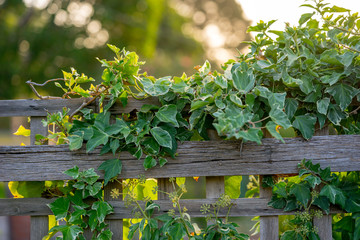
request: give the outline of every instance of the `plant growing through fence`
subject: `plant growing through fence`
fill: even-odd
[[[117,155],[126,150],[138,159],[142,159],[145,170],[158,166],[162,166],[175,157],[178,141],[195,140],[209,140],[207,129],[215,129],[219,136],[225,139],[235,139],[260,143],[265,131],[269,132],[271,136],[283,141],[279,127],[286,129],[292,128],[305,139],[309,139],[314,135],[315,129],[330,125],[335,127],[338,133],[359,133],[358,109],[357,103],[360,96],[358,88],[360,71],[359,63],[360,41],[359,34],[360,18],[346,9],[335,6],[330,7],[321,0],[315,0],[310,4],[302,5],[311,8],[314,12],[303,14],[299,20],[299,25],[295,27],[287,25],[284,31],[269,30],[274,21],[262,22],[248,29],[258,33],[253,41],[249,42],[250,52],[239,56],[237,60],[230,60],[223,65],[221,72],[212,70],[209,62],[195,68],[197,73],[190,76],[156,78],[145,73],[140,73],[140,66],[145,63],[140,62],[136,53],[120,49],[113,45],[107,45],[116,55],[113,60],[99,59],[104,68],[101,83],[86,90],[80,84],[93,80],[73,70],[69,73],[64,71],[64,78],[55,84],[66,92],[63,97],[79,96],[87,97],[81,107],[66,117],[66,112],[49,115],[46,124],[54,123],[61,129],[61,133],[47,136],[36,136],[39,143],[57,137],[58,143],[68,143],[71,150],[77,150],[85,144],[87,153],[101,146],[101,154],[112,153],[114,158],[101,164],[98,170],[103,170],[105,174],[104,185],[121,174],[122,164]],[[159,105],[144,104],[138,112],[127,113],[111,120],[109,109],[118,100],[126,107],[128,95],[139,100],[150,96],[159,98]],[[102,105],[101,112],[95,112],[85,107],[98,98]],[[307,210],[309,200],[303,204]],[[313,203],[317,202],[314,194]],[[28,82],[33,87],[34,83]]]

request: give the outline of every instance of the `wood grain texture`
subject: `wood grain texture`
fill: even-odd
[[[212,176],[223,176],[259,174],[285,174],[298,173],[297,165],[303,158],[312,159],[314,163],[320,163],[322,167],[330,166],[332,171],[360,171],[360,135],[340,135],[338,136],[317,136],[308,141],[298,138],[285,139],[286,145],[274,139],[263,139],[263,144],[249,143],[244,144],[240,156],[240,142],[232,141],[219,141],[185,142],[179,145],[177,159],[171,159],[163,168],[157,167],[144,171],[141,161],[136,159],[128,153],[124,152],[120,155],[123,165],[121,178],[136,178],[142,174],[146,177],[160,178],[173,177]],[[90,153],[81,150],[70,152],[67,145],[60,145],[56,146],[0,146],[0,181],[25,181],[62,180],[70,178],[62,172],[76,165],[82,170],[97,167],[105,160],[113,158],[112,154],[99,155],[100,149],[97,149]]]
[[[40,134],[44,136],[47,136],[48,131],[47,127],[44,127],[42,123],[42,120],[46,120],[46,117],[41,117],[33,116],[35,117],[31,117],[30,124],[31,135],[30,136],[30,143],[31,145],[35,145],[35,136],[38,134]]]
[[[278,216],[260,216],[260,239],[263,240],[269,240],[278,239],[279,233],[279,221]],[[260,176],[259,183],[260,181],[260,197],[264,199],[268,202],[269,202],[272,196],[272,188],[266,188],[262,187],[262,180],[263,176]]]
[[[314,226],[318,229],[318,234],[320,238],[320,240],[324,240],[333,239],[332,236],[332,215],[330,214],[328,215],[324,215],[320,218],[318,218],[314,217],[313,222]]]
[[[325,214],[320,218],[314,217],[313,220],[314,228],[315,226],[318,230],[318,234],[320,238],[320,240],[325,240],[332,239],[332,215],[325,215]],[[329,135],[329,130],[327,126],[315,132],[315,135],[318,136]],[[318,191],[320,191],[320,189],[315,189]]]
[[[134,110],[135,110],[139,111],[144,104],[147,104],[161,106],[161,105],[158,98],[156,97],[149,97],[143,100],[138,100],[131,98],[129,98],[126,107],[122,107],[124,106],[119,102],[117,102],[109,109],[110,113],[115,115],[118,114],[124,113],[128,113]]]
[[[123,221],[120,219],[110,219],[106,220],[106,223],[109,224],[109,228],[113,234],[112,240],[113,239],[122,239],[123,237]],[[117,199],[113,199],[110,193],[111,193],[112,189],[119,189],[120,194],[122,191],[122,186],[120,183],[113,181],[115,182],[109,182],[106,187],[105,185],[104,192],[104,200],[107,201],[122,201],[122,195],[120,195]]]
[[[79,108],[85,99],[77,98],[75,99],[61,99],[39,100],[30,99],[18,100],[0,100],[0,117],[26,116],[47,116],[47,111],[52,112],[62,111],[62,107],[66,107],[70,109],[70,114],[78,108]],[[95,108],[95,104],[90,104],[87,108]]]
[[[52,213],[47,205],[56,199],[30,198],[18,198],[16,199],[0,199],[0,216],[15,216],[28,215],[32,216],[51,215]],[[268,206],[268,200],[263,198],[240,198],[232,200],[233,205],[230,212],[230,217],[241,216],[261,216],[284,215],[293,215],[295,212],[285,212],[281,209],[274,209]],[[186,206],[188,209],[188,213],[193,217],[201,217],[205,216],[200,211],[201,205],[214,203],[218,199],[182,199],[180,202],[182,206]],[[114,213],[108,216],[108,219],[115,219],[132,218],[131,209],[125,207],[125,203],[122,201],[114,201],[112,200],[108,202],[114,207]],[[155,200],[154,202],[159,204],[161,206],[161,210],[155,212],[155,215],[163,214],[167,212],[168,210],[173,208],[172,202],[168,200]],[[227,209],[221,209],[219,213],[220,218],[227,215]],[[342,212],[335,208],[331,208],[330,213],[337,213]],[[143,203],[139,202],[142,206]]]
[[[49,228],[49,223],[48,216],[33,216],[31,217],[30,230],[30,240],[37,240],[41,239],[48,234]]]

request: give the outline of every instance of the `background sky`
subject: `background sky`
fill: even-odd
[[[240,0],[236,0],[241,6],[244,12],[245,17],[252,22],[252,26],[261,20],[266,22],[268,21],[277,19],[278,21],[274,23],[272,29],[280,30],[284,29],[285,24],[283,23],[288,22],[292,25],[297,25],[297,21],[303,13],[311,12],[311,9],[307,7],[298,7],[303,4],[307,2],[303,0]],[[360,0],[327,0],[324,2],[330,3],[330,5],[335,5],[349,9],[353,12],[360,12]]]

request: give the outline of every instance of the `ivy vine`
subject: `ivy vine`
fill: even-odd
[[[314,0],[301,6],[310,8],[313,12],[302,14],[298,26],[287,25],[283,31],[270,30],[273,21],[266,23],[262,21],[247,30],[257,33],[254,40],[247,43],[251,46],[248,54],[240,54],[237,60],[229,60],[222,67],[221,71],[212,70],[209,61],[195,68],[196,72],[192,76],[169,77],[156,78],[139,70],[143,64],[135,52],[130,52],[112,45],[108,45],[115,55],[113,60],[98,59],[104,69],[101,83],[87,89],[82,86],[95,81],[73,69],[69,72],[63,72],[63,78],[49,80],[42,85],[53,82],[65,92],[62,98],[85,97],[82,106],[70,114],[66,108],[62,113],[50,114],[43,125],[56,124],[60,130],[47,136],[36,136],[37,144],[42,144],[48,141],[55,141],[59,144],[68,143],[71,151],[78,150],[84,145],[87,153],[100,146],[101,154],[112,153],[114,157],[101,164],[98,169],[104,171],[104,183],[98,182],[93,169],[80,173],[76,167],[66,172],[77,181],[68,183],[71,190],[49,206],[58,219],[66,219],[69,225],[54,227],[50,234],[60,230],[64,239],[81,239],[82,228],[90,226],[98,239],[112,238],[104,223],[104,217],[112,211],[111,207],[101,199],[101,189],[121,173],[122,167],[118,154],[128,150],[136,159],[142,159],[145,171],[157,166],[161,167],[176,156],[178,142],[190,140],[209,140],[208,129],[214,129],[221,138],[255,142],[259,144],[266,133],[283,142],[284,131],[291,131],[307,140],[311,138],[316,130],[328,125],[333,127],[340,134],[360,133],[358,117],[360,94],[358,87],[360,77],[360,18],[349,10],[336,6],[330,6],[322,0]],[[348,223],[353,227],[342,228],[342,236],[354,234],[352,239],[359,239],[359,229],[357,193],[350,191],[358,180],[358,173],[348,173],[344,175],[331,174],[329,169],[322,169],[310,162],[301,162],[300,183],[282,182],[272,185],[274,194],[270,206],[290,211],[297,209],[304,211],[291,221],[295,228],[283,234],[282,239],[298,238],[319,239],[309,219],[314,215],[320,215],[318,211],[310,212],[313,204],[328,213],[330,204],[336,204],[353,215],[344,217],[337,225]],[[138,112],[128,113],[112,118],[109,110],[117,101],[126,107],[129,97],[139,99],[158,97],[159,105],[144,104]],[[148,222],[131,227],[131,234],[138,228],[145,235],[156,235],[155,223],[149,217],[156,206],[149,202],[143,211]],[[184,218],[180,216],[172,222],[175,229],[181,228],[189,236]],[[216,239],[216,233],[209,228],[207,232],[192,239]],[[231,239],[242,239],[230,224],[225,226],[230,230],[225,234]],[[97,113],[87,107],[98,98],[101,108]],[[95,200],[91,205],[81,201],[89,197]],[[226,224],[216,220],[217,230]],[[88,223],[79,221],[86,216],[90,219]],[[75,210],[70,214],[68,210],[71,203]],[[39,84],[28,82],[38,96],[34,86]],[[321,190],[313,190],[322,185]]]

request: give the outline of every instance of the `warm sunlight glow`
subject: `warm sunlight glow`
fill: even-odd
[[[266,22],[272,20],[278,20],[273,25],[272,29],[283,30],[285,26],[285,22],[289,22],[292,26],[298,24],[298,20],[302,14],[308,12],[312,12],[310,8],[306,7],[299,7],[303,4],[310,3],[310,1],[298,0],[271,0],[273,1],[265,0],[236,0],[241,6],[247,18],[252,21],[253,26],[261,20]],[[350,9],[353,12],[360,12],[360,1],[350,0],[326,0],[325,2],[331,5],[335,5]]]

